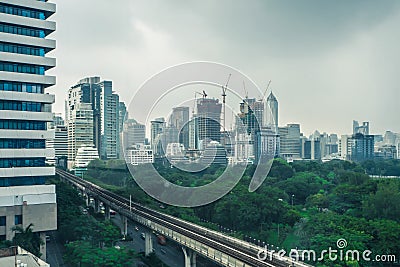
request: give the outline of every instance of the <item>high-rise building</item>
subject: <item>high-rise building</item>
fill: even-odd
[[[124,126],[123,135],[123,143],[124,149],[134,146],[136,144],[145,144],[145,134],[146,130],[145,125],[139,123],[135,120],[133,119],[129,119],[125,122]]]
[[[397,151],[397,159],[400,159],[400,139],[397,144],[397,149],[396,147]]]
[[[74,109],[77,104],[82,103],[90,104],[93,111],[93,125],[92,129],[93,133],[93,143],[98,150],[99,154],[102,159],[115,159],[119,157],[120,132],[119,128],[120,124],[119,121],[120,117],[119,108],[119,96],[112,91],[112,81],[101,81],[99,77],[88,77],[83,79],[82,79],[75,85],[70,88],[68,92],[67,108],[66,109],[67,119],[69,116],[69,112]]]
[[[280,140],[280,154],[283,158],[288,159],[293,159],[300,158],[301,153],[300,140],[300,125],[298,124],[288,124],[287,126],[278,128],[279,132]]]
[[[79,103],[71,106],[71,108],[68,113],[69,113],[68,122],[68,168],[70,169],[74,168],[77,152],[80,147],[85,146],[94,146],[93,127],[93,111],[92,107],[90,103]]]
[[[225,165],[227,165],[228,162],[225,148],[219,142],[215,141],[210,141],[204,148],[204,152],[202,156],[201,161],[206,164]]]
[[[68,131],[66,126],[62,125],[58,125],[54,129],[48,130],[53,132],[54,134],[54,138],[52,139],[47,139],[46,142],[46,147],[49,148],[54,149],[55,152],[54,157],[48,158],[46,160],[47,164],[54,165],[58,166],[58,163],[59,159],[68,157]]]
[[[222,104],[220,103],[218,99],[202,98],[197,100],[196,107],[197,112],[195,115],[198,121],[198,125],[197,129],[198,133],[198,140],[203,140],[210,139],[214,141],[220,142],[220,132],[221,127],[220,123],[221,113]]]
[[[65,125],[65,122],[62,116],[61,117],[61,113],[53,113],[53,119],[50,123],[49,121],[47,128],[50,129],[54,129],[56,126],[61,125]]]
[[[237,117],[235,125],[235,162],[254,162],[255,156],[255,141],[256,135],[260,130],[261,125],[263,125],[263,121],[264,107],[263,103],[258,101],[254,98],[245,98],[240,104],[240,112]]]
[[[199,145],[198,132],[198,118],[194,117],[189,121],[189,143],[188,148],[192,150],[197,150]]]
[[[125,159],[128,164],[136,165],[154,163],[154,154],[152,149],[150,145],[138,144],[135,145],[125,150]]]
[[[155,155],[160,155],[164,154],[162,152],[161,133],[162,134],[165,128],[165,119],[163,118],[157,118],[152,121],[151,122],[151,145]]]
[[[40,232],[40,237],[44,240],[46,231],[57,229],[56,215],[57,211],[55,185],[45,185],[45,177],[55,174],[54,166],[45,166],[45,158],[53,156],[54,150],[45,148],[45,140],[52,138],[51,133],[47,131],[47,123],[53,120],[50,106],[54,101],[54,95],[45,94],[45,89],[55,84],[55,77],[46,75],[46,71],[54,67],[56,62],[54,58],[47,57],[46,54],[55,48],[55,40],[48,39],[48,35],[55,31],[56,23],[47,19],[56,12],[56,4],[45,1],[18,1],[0,0],[0,166],[0,220],[2,224],[0,228],[0,239],[6,239],[11,240],[14,234],[11,227],[18,226],[25,228],[32,222],[34,232]],[[46,258],[45,245],[41,247],[42,258]]]
[[[352,135],[342,135],[340,142],[340,148],[339,153],[342,158],[347,160],[359,162],[365,160],[374,158],[374,135],[365,135],[361,133],[357,133]]]
[[[124,102],[119,102],[119,131],[122,132],[123,130],[123,125],[129,118],[126,106]]]
[[[124,159],[124,148],[125,150],[124,143],[125,143],[124,138],[124,124],[129,118],[128,112],[127,111],[126,106],[124,102],[119,102],[119,145],[118,149],[119,153],[119,157],[120,159]]]
[[[269,108],[266,113],[266,120],[267,126],[272,126],[272,128],[277,134],[278,130],[278,102],[276,98],[273,94],[272,92],[271,92],[267,99],[267,104]]]
[[[183,144],[186,150],[189,146],[189,107],[176,107],[172,109],[172,113],[170,117],[169,122],[170,127],[176,128],[178,131],[178,135],[179,143]]]
[[[257,132],[255,142],[255,163],[258,163],[261,155],[264,155],[267,159],[271,159],[279,155],[280,144],[280,140],[278,135],[275,130],[270,127],[261,127],[260,131]]]
[[[303,159],[316,160],[320,160],[321,158],[321,147],[320,140],[317,138],[313,139],[304,141],[303,146]]]

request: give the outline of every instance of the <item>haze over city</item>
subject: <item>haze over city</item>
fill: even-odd
[[[49,90],[56,95],[56,103],[52,109],[56,112],[64,112],[64,100],[68,89],[83,77],[97,75],[113,82],[115,90],[128,105],[135,91],[151,76],[168,67],[185,62],[200,60],[215,61],[235,67],[250,77],[263,89],[271,79],[271,88],[279,101],[279,124],[300,123],[302,132],[308,135],[316,130],[341,134],[351,133],[352,119],[371,122],[371,133],[383,133],[387,130],[400,132],[399,120],[395,110],[400,95],[396,72],[400,66],[400,56],[397,45],[400,37],[397,27],[400,23],[400,3],[395,1],[376,2],[372,1],[352,1],[339,6],[332,2],[307,1],[300,3],[253,1],[251,6],[244,0],[233,5],[227,1],[178,2],[146,1],[119,1],[117,5],[110,1],[70,1],[58,2],[57,11],[53,18],[57,23],[57,31],[52,35],[57,41],[57,49],[51,54],[57,58],[57,67],[48,73],[57,76],[57,84]],[[222,83],[227,77],[221,77]]]

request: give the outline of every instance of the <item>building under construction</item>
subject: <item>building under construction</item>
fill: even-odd
[[[219,99],[213,99],[204,97],[197,100],[196,106],[197,112],[195,115],[195,118],[197,122],[197,140],[203,140],[210,139],[214,141],[220,142],[221,136],[221,128],[220,121],[221,115],[222,103],[219,103]]]

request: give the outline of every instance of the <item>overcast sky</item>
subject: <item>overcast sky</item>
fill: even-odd
[[[370,121],[371,133],[383,133],[387,130],[400,132],[399,108],[400,102],[400,1],[220,1],[202,1],[70,0],[57,1],[57,12],[51,19],[57,21],[57,31],[50,37],[57,40],[57,49],[50,55],[57,58],[57,67],[48,73],[57,76],[57,85],[49,90],[56,95],[55,112],[64,112],[64,101],[68,88],[84,77],[97,75],[112,82],[122,101],[129,103],[134,93],[149,77],[170,66],[190,61],[213,61],[229,65],[242,71],[264,89],[271,79],[271,87],[279,102],[279,124],[300,123],[302,132],[308,135],[317,129],[321,132],[344,134],[351,133],[353,119],[361,121]]]

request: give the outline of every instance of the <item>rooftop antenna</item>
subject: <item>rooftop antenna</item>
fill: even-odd
[[[225,126],[226,120],[226,92],[231,76],[231,74],[229,74],[226,84],[223,87],[222,85],[222,90],[223,106],[223,130],[225,131],[226,127],[225,129],[226,124]]]

